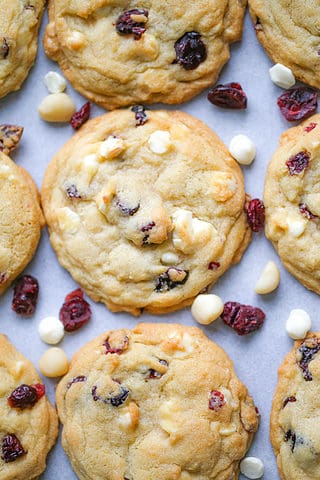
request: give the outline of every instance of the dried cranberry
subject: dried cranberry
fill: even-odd
[[[220,264],[219,262],[215,262],[213,261],[208,264],[208,269],[211,270],[218,270],[216,269],[220,268]]]
[[[124,35],[128,35],[133,34],[135,40],[139,40],[143,34],[146,30],[146,21],[140,21],[134,20],[136,16],[140,17],[140,16],[148,18],[149,13],[148,10],[140,8],[136,8],[124,12],[119,16],[115,24],[116,29],[119,34]]]
[[[210,393],[209,401],[208,403],[208,407],[210,410],[217,411],[225,405],[225,400],[224,396],[222,392],[216,390],[212,390]]]
[[[113,406],[118,407],[124,403],[127,399],[130,393],[128,389],[122,385],[119,385],[118,392],[112,392],[109,397],[105,398],[102,397],[97,394],[97,386],[93,386],[92,391],[92,396],[94,401],[101,401],[106,404],[110,404]]]
[[[305,170],[308,166],[310,158],[310,154],[306,151],[304,150],[292,156],[286,162],[288,169],[290,175],[296,175],[300,173]]]
[[[284,439],[285,443],[286,442],[290,440],[291,442],[291,451],[293,452],[295,447],[296,441],[296,434],[289,429],[285,434]]]
[[[119,201],[121,200],[117,200],[116,203],[117,206],[122,214],[126,216],[132,216],[138,211],[140,207],[140,203],[139,203],[135,206],[130,208],[130,207],[123,205],[124,204]]]
[[[317,337],[312,337],[303,342],[298,350],[301,354],[301,358],[298,363],[298,364],[301,369],[304,380],[308,381],[312,381],[313,379],[308,367],[310,362],[314,359],[315,355],[319,352],[320,348],[320,343]]]
[[[307,219],[311,220],[317,218],[318,218],[318,216],[313,214],[308,208],[306,204],[305,203],[301,203],[300,205],[299,203],[299,209],[302,215],[306,217]]]
[[[59,320],[63,323],[65,331],[69,332],[74,331],[80,328],[84,325],[90,320],[91,316],[91,309],[89,304],[83,297],[83,291],[79,288],[66,296],[65,301],[62,306],[59,313]]]
[[[14,288],[14,293],[12,303],[12,308],[17,314],[22,315],[32,315],[35,311],[36,308],[39,290],[39,285],[37,279],[30,275],[24,275],[19,278],[16,282]]]
[[[163,374],[153,369],[149,369],[149,378],[152,379],[158,379],[162,377],[163,375]],[[159,359],[159,363],[164,364],[162,365],[168,366],[168,362],[167,361],[163,359]]]
[[[196,69],[201,62],[205,61],[207,57],[206,47],[201,38],[201,36],[198,32],[192,31],[186,33],[175,42],[174,46],[176,54],[176,60],[184,69],[189,70]]]
[[[155,226],[156,225],[154,221],[153,221],[141,227],[141,230],[143,233],[151,231]],[[150,242],[148,242],[150,235],[149,233],[148,233],[143,237],[142,242],[143,245],[146,245]]]
[[[91,107],[90,102],[86,102],[81,108],[72,115],[72,117],[70,121],[71,126],[76,130],[80,128],[89,118],[90,116]]]
[[[2,454],[1,458],[3,459],[5,463],[13,462],[14,461],[18,458],[27,453],[22,446],[19,440],[16,436],[15,434],[9,434],[5,436],[4,436],[2,440]]]
[[[2,44],[0,48],[0,59],[6,59],[9,53],[9,46],[5,37],[3,37],[2,42]]]
[[[8,403],[11,408],[19,408],[23,409],[32,406],[34,406],[37,402],[45,393],[44,386],[39,384],[36,386],[22,384],[14,390],[8,398]],[[41,389],[41,393],[39,386],[43,388],[43,394]]]
[[[66,193],[69,198],[81,199],[81,196],[78,191],[76,185],[72,184],[72,185],[66,187]]]
[[[112,348],[109,341],[110,337],[109,338],[108,336],[103,345],[104,346],[106,347],[106,354],[116,354],[120,355],[128,348],[129,344],[129,338],[125,335],[123,339],[123,343],[120,345]]]
[[[309,132],[313,130],[317,125],[317,123],[313,122],[310,123],[310,124],[306,126],[304,130],[307,132]]]
[[[136,125],[137,126],[139,126],[144,125],[147,121],[148,120],[147,116],[145,112],[145,107],[142,105],[136,105],[131,108],[131,110],[135,113]]]
[[[265,207],[261,199],[253,199],[247,203],[245,207],[247,216],[247,220],[249,225],[253,232],[259,232],[263,229],[265,221]]]
[[[87,377],[82,375],[80,376],[78,376],[74,378],[70,381],[67,383],[66,388],[68,389],[70,388],[72,384],[76,383],[85,382],[87,379]]]
[[[221,315],[222,320],[230,327],[234,329],[238,335],[246,335],[255,331],[259,329],[263,324],[265,317],[264,312],[259,308],[248,305],[244,305],[237,302],[225,302],[223,313]]]
[[[160,292],[168,291],[178,286],[179,285],[183,285],[187,280],[189,275],[189,271],[185,270],[175,267],[169,267],[165,272],[158,276],[156,280],[155,291]]]
[[[278,98],[277,103],[283,116],[289,121],[296,121],[301,120],[307,117],[312,114],[316,110],[317,106],[317,100],[318,92],[308,87],[298,87],[287,90],[281,94]]]
[[[284,407],[289,403],[293,403],[297,401],[296,397],[292,396],[291,396],[289,397],[288,397],[284,400],[282,408],[286,408]]]
[[[209,90],[207,99],[213,104],[217,106],[222,108],[239,109],[247,109],[247,98],[245,93],[239,83],[232,82],[223,85],[221,84],[214,87]]]

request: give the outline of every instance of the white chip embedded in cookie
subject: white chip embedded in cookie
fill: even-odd
[[[50,239],[61,263],[94,300],[103,302],[113,311],[127,311],[138,316],[142,309],[156,313],[162,313],[189,305],[200,291],[210,286],[233,263],[239,260],[249,241],[250,233],[244,210],[245,194],[241,170],[217,136],[200,121],[182,112],[145,111],[143,124],[137,122],[137,112],[130,110],[113,112],[88,122],[58,153],[49,165],[42,188],[42,201],[50,232]]]

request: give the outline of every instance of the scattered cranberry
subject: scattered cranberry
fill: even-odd
[[[288,397],[284,400],[282,408],[286,408],[284,407],[289,403],[293,403],[297,401],[296,397],[295,396],[291,396],[289,397]]]
[[[308,166],[310,158],[310,154],[306,151],[304,150],[292,156],[287,160],[286,164],[288,168],[290,176],[291,175],[296,175],[300,173],[305,170]]]
[[[179,285],[183,285],[187,280],[189,275],[189,271],[174,267],[169,267],[165,272],[158,276],[156,280],[155,291],[158,292],[168,291],[178,286]]]
[[[91,309],[89,304],[83,297],[83,293],[80,288],[75,290],[66,296],[65,301],[62,306],[59,313],[59,320],[63,323],[65,331],[69,332],[74,331],[80,328],[84,325],[90,320],[91,316]]]
[[[135,16],[143,16],[147,18],[149,14],[148,10],[140,8],[137,8],[126,11],[119,16],[115,24],[117,32],[122,35],[128,35],[133,34],[135,40],[139,40],[143,34],[146,30],[146,22],[134,20]]]
[[[310,124],[306,126],[304,130],[307,132],[309,132],[313,130],[317,125],[317,123],[313,122],[310,123]]]
[[[28,316],[33,314],[36,308],[39,290],[39,285],[37,279],[30,275],[24,275],[19,278],[16,282],[14,288],[14,293],[12,303],[12,308],[16,313],[20,315],[24,315]]]
[[[142,105],[136,105],[131,108],[131,110],[135,113],[136,125],[137,126],[139,126],[144,125],[147,121],[148,120],[147,116],[145,112],[145,107]]]
[[[131,208],[124,205],[119,201],[121,200],[117,200],[116,203],[121,213],[126,216],[132,216],[138,211],[140,207],[140,203],[139,202],[136,206],[132,207]]]
[[[163,374],[153,369],[149,369],[149,378],[152,379],[158,379],[162,377],[163,375]],[[168,366],[168,362],[167,361],[163,359],[159,359],[159,363],[164,364],[162,365]]]
[[[83,376],[78,376],[74,378],[70,381],[67,383],[66,388],[69,389],[72,385],[72,384],[76,383],[85,382],[87,379],[87,377],[82,375]]]
[[[81,199],[81,196],[78,191],[76,185],[72,184],[72,185],[66,187],[66,193],[69,198],[76,199]]]
[[[13,462],[14,461],[18,458],[27,453],[22,446],[19,440],[16,436],[15,434],[9,434],[5,436],[4,436],[2,440],[2,454],[1,458],[3,459],[5,463]]]
[[[208,403],[208,407],[210,410],[217,411],[225,405],[225,400],[224,396],[222,392],[216,390],[212,390],[210,393],[209,401]]]
[[[194,31],[186,33],[180,38],[175,42],[174,46],[176,53],[176,57],[177,61],[184,69],[189,70],[196,69],[201,62],[205,61],[207,56],[206,47],[204,43],[202,42],[200,34]]]
[[[300,205],[299,203],[299,209],[302,215],[306,217],[308,220],[312,220],[313,219],[318,218],[318,216],[313,214],[308,208],[306,204],[305,203],[301,203]]]
[[[319,352],[320,348],[320,343],[316,336],[311,338],[309,338],[300,345],[299,350],[301,354],[301,358],[298,364],[301,369],[304,380],[309,381],[313,380],[312,374],[310,372],[308,367],[310,362],[314,359],[315,355]]]
[[[31,407],[35,405],[38,401],[45,393],[45,386],[42,384],[30,385],[22,384],[14,390],[8,398],[8,403],[11,408],[18,408],[23,409],[31,406]]]
[[[220,84],[210,89],[208,93],[208,100],[213,104],[217,106],[222,108],[239,109],[247,109],[247,97],[240,84],[232,82],[224,85]]]
[[[317,107],[317,100],[318,92],[308,87],[298,87],[287,90],[281,94],[278,98],[277,103],[283,116],[289,121],[296,121],[301,120],[305,118],[314,113]]]
[[[245,206],[247,216],[247,220],[249,225],[253,232],[260,232],[264,228],[265,218],[265,207],[262,200],[258,199],[253,199],[248,202]]]
[[[70,121],[71,126],[76,130],[78,129],[89,119],[90,115],[91,107],[90,102],[86,102],[78,111],[74,113]]]
[[[142,243],[144,245],[148,245],[149,242],[148,242],[150,235],[150,233],[146,233],[153,229],[156,225],[154,221],[153,221],[141,227],[141,231],[147,234],[143,236]]]
[[[263,324],[265,317],[264,312],[259,308],[248,305],[244,305],[237,302],[225,302],[223,313],[221,315],[222,320],[230,327],[234,329],[238,335],[246,335],[255,331],[259,329]]]
[[[106,354],[116,354],[121,355],[124,351],[128,349],[129,343],[129,338],[125,335],[123,339],[123,343],[120,345],[115,347],[111,347],[109,340],[110,336],[109,338],[108,336],[103,345],[104,346],[106,347]]]
[[[208,269],[211,270],[218,270],[216,269],[220,268],[220,264],[219,262],[215,262],[213,261],[208,264]]]
[[[128,389],[122,385],[119,385],[119,388],[120,392],[118,393],[113,393],[107,398],[100,397],[97,393],[97,386],[93,386],[92,391],[92,396],[94,401],[101,401],[106,404],[110,404],[113,406],[118,407],[124,403],[127,399],[130,393]]]
[[[290,439],[291,443],[291,451],[293,452],[295,447],[296,441],[296,434],[289,429],[285,434],[284,438],[285,442],[289,441]]]

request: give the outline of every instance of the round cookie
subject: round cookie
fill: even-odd
[[[39,195],[36,187],[30,175],[22,168],[18,166],[6,155],[0,152],[0,221],[1,225],[0,234],[0,294],[2,294],[25,267],[32,258],[39,242],[41,231],[44,221],[40,205]]]
[[[58,385],[56,398],[59,416],[63,426],[62,440],[63,446],[79,479],[94,480],[166,480],[177,479],[228,480],[238,478],[240,460],[245,454],[258,427],[258,418],[254,404],[245,387],[236,376],[232,363],[226,354],[219,346],[212,342],[197,328],[171,324],[140,324],[132,330],[123,329],[106,332],[86,345],[74,356],[68,373]]]
[[[229,44],[241,38],[246,0],[197,0],[187,4],[180,0],[129,2],[120,2],[93,0],[86,2],[79,0],[49,0],[49,20],[44,41],[45,53],[52,59],[58,62],[65,76],[80,93],[107,109],[112,109],[137,103],[150,103],[161,102],[173,104],[180,103],[189,99],[216,81],[220,70],[230,57]]]
[[[292,350],[286,357],[279,370],[278,384],[274,396],[271,415],[271,440],[277,460],[278,467],[281,480],[315,480],[320,478],[320,416],[319,412],[320,376],[320,333],[311,332],[305,340],[296,341]]]
[[[0,367],[1,373],[0,388],[0,480],[30,480],[37,479],[44,470],[46,465],[46,457],[56,440],[58,433],[58,421],[56,413],[46,397],[44,387],[33,365],[15,349],[6,336],[0,334]]]
[[[32,0],[32,2],[25,0],[0,0],[0,30],[1,34],[0,43],[0,98],[6,95],[10,92],[20,88],[34,62],[37,53],[38,33],[45,2],[42,0]]]
[[[319,43],[320,39],[319,30],[317,26],[320,13],[320,5],[318,1],[310,0],[297,0],[293,1],[283,0],[248,0],[251,16],[255,26],[256,36],[272,60],[276,63],[281,63],[290,68],[297,79],[318,88],[320,87]]]
[[[320,242],[320,232],[319,228],[320,214],[320,193],[318,180],[320,171],[320,144],[319,140],[320,126],[320,115],[314,115],[297,127],[291,128],[282,134],[279,147],[273,156],[268,167],[265,181],[264,198],[266,210],[266,236],[271,240],[285,266],[304,286],[320,294],[320,254],[318,246]]]
[[[201,122],[188,114],[180,112],[123,110],[115,111],[87,122],[58,153],[48,166],[42,189],[42,202],[50,233],[51,242],[60,262],[71,274],[93,300],[103,302],[113,311],[127,311],[138,316],[142,309],[155,313],[162,313],[189,305],[198,293],[212,284],[233,263],[239,260],[250,239],[250,232],[244,211],[245,195],[241,170],[218,137]]]

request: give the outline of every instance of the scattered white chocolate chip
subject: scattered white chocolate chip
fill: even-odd
[[[237,189],[237,184],[234,177],[230,172],[217,171],[212,175],[211,186],[211,192],[214,199],[219,202],[225,202],[233,196]]]
[[[256,149],[254,144],[250,138],[242,134],[240,134],[233,137],[230,142],[229,147],[229,152],[240,164],[245,165],[250,165],[254,159],[256,154]]]
[[[72,50],[77,51],[82,49],[86,46],[87,42],[87,40],[86,36],[82,33],[78,31],[72,31],[70,35],[66,38],[66,43],[68,47]]]
[[[248,478],[253,480],[255,479],[259,479],[263,476],[264,472],[264,465],[260,458],[254,457],[246,457],[241,461],[240,466],[240,470],[242,474]]]
[[[275,262],[269,261],[265,266],[262,271],[259,277],[255,286],[255,292],[258,294],[266,294],[270,293],[276,289],[279,285],[280,281],[280,272]]]
[[[172,241],[175,248],[185,253],[187,253],[195,249],[200,242],[202,246],[209,241],[213,234],[215,229],[211,223],[199,220],[193,217],[192,212],[182,209],[177,209],[172,216],[174,229],[173,232]]]
[[[80,172],[82,169],[82,174],[85,174],[86,176],[87,183],[90,183],[92,179],[97,172],[99,167],[98,160],[98,158],[96,154],[89,154],[82,159],[80,163],[81,167]]]
[[[45,352],[40,359],[39,363],[39,367],[42,374],[50,378],[58,377],[63,375],[67,372],[69,367],[67,355],[65,353],[61,348],[56,347],[52,347]]]
[[[58,318],[52,316],[46,317],[42,319],[38,327],[38,332],[40,337],[42,341],[48,344],[52,344],[53,345],[59,343],[62,339],[64,335],[64,327],[62,323]]]
[[[293,309],[290,313],[285,326],[287,334],[293,339],[297,340],[298,339],[303,339],[311,328],[311,320],[309,314],[305,310],[301,309]]]
[[[72,234],[76,233],[80,225],[80,218],[77,213],[73,211],[68,207],[64,207],[57,209],[56,213],[59,224],[59,226],[61,230],[69,233]]]
[[[160,418],[160,427],[164,430],[169,434],[175,433],[178,429],[178,425],[176,419],[176,415],[180,410],[178,406],[174,400],[170,399],[171,400],[166,401],[161,404],[159,408]]]
[[[149,138],[148,141],[151,151],[157,154],[161,154],[166,153],[169,149],[171,145],[171,137],[169,131],[157,130],[152,133]]]
[[[220,297],[216,295],[212,294],[199,294],[195,299],[191,307],[191,312],[195,320],[199,323],[203,325],[207,325],[211,323],[219,317],[223,311],[224,305]]]
[[[66,80],[59,73],[52,71],[50,71],[45,75],[44,82],[50,94],[51,93],[63,93],[67,86]]]
[[[307,222],[304,220],[296,219],[292,217],[288,217],[287,220],[288,233],[292,235],[293,237],[297,238],[302,235],[305,229],[306,225]]]
[[[295,78],[291,70],[287,67],[280,63],[278,63],[269,69],[269,74],[272,81],[274,83],[279,87],[287,89],[292,87],[296,84]]]
[[[108,159],[112,159],[118,156],[125,149],[125,145],[124,140],[120,138],[113,135],[110,135],[101,145],[99,151],[100,155],[102,158],[102,160]]]
[[[38,108],[38,112],[42,119],[48,122],[69,122],[76,109],[75,105],[73,101],[67,94],[63,93],[52,93],[44,98],[40,104]]]
[[[176,265],[179,261],[179,257],[175,253],[169,252],[164,252],[161,257],[161,263],[165,265]]]

